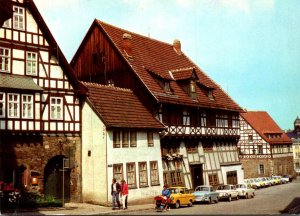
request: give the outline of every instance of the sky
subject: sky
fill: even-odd
[[[294,128],[293,122],[300,113],[300,5],[298,0],[147,0],[34,0],[35,3],[58,44],[69,62],[72,58],[93,21],[97,19],[118,27],[165,42],[172,44],[174,39],[180,39],[182,51],[239,104],[243,108],[249,111],[266,111],[283,130]]]

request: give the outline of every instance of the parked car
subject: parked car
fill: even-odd
[[[288,182],[292,182],[293,178],[293,176],[289,175],[283,175],[283,179],[284,178],[288,180]]]
[[[194,194],[192,194],[190,189],[188,189],[185,187],[170,187],[169,189],[171,193],[170,198],[171,202],[171,206],[175,206],[175,208],[179,208],[182,205],[186,205],[191,207],[193,204],[195,200],[195,198]]]
[[[250,197],[253,198],[255,195],[255,189],[251,188],[250,185],[244,184],[237,184],[236,187],[237,192],[238,190],[239,197],[243,197],[247,199]]]
[[[222,199],[226,199],[230,202],[233,198],[234,199],[238,200],[239,198],[238,191],[236,190],[236,186],[234,185],[219,185],[216,191],[217,192],[219,192],[219,197],[220,201]]]
[[[249,184],[251,188],[256,189],[260,188],[261,186],[259,182],[258,182],[254,179],[245,179],[244,181],[248,186]]]
[[[273,179],[276,185],[282,184],[281,177],[279,176],[272,176],[271,178]]]
[[[194,193],[193,193],[195,196],[195,202],[208,202],[209,204],[213,202],[218,203],[219,199],[219,193],[215,191],[213,187],[211,186],[206,185],[196,186]]]
[[[282,179],[283,183],[289,183],[290,181],[290,179],[288,175],[283,175],[285,176],[281,176],[281,181]]]
[[[265,184],[267,183],[261,178],[255,178],[254,180],[260,185],[259,188],[263,188],[269,186]]]

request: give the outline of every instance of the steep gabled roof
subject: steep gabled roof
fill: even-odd
[[[93,83],[82,82],[88,89],[88,98],[98,114],[103,120],[105,125],[110,128],[120,128],[143,129],[150,129],[163,130],[164,126],[147,110],[137,97],[131,90]]]
[[[241,113],[241,115],[256,132],[267,142],[271,144],[284,144],[282,143],[290,144],[292,143],[290,139],[286,134],[276,123],[267,112],[263,111],[249,111],[245,113]],[[272,139],[266,135],[274,135]],[[279,138],[275,136],[279,134],[281,134],[280,138]]]
[[[74,72],[73,70],[66,59],[63,53],[59,47],[51,32],[45,22],[43,18],[37,8],[33,0],[24,0],[24,6],[27,7],[33,16],[39,27],[39,28],[44,35],[48,42],[51,48],[52,47],[53,48],[52,53],[55,53],[55,55],[58,60],[60,65],[63,69],[65,74],[73,85],[74,85],[74,90],[79,92],[84,95],[87,91],[87,90],[79,81],[76,77]]]
[[[198,79],[198,77],[196,73],[194,71],[194,68],[192,67],[187,67],[189,68],[184,68],[173,70],[170,71],[170,72],[175,80],[182,80],[191,79],[193,74],[194,72],[195,74],[197,76],[194,78]]]
[[[242,111],[239,105],[234,101],[214,82],[196,65],[183,53],[178,54],[174,49],[173,45],[131,32],[111,25],[95,19],[84,39],[73,58],[71,62],[75,62],[88,40],[92,32],[96,27],[103,33],[111,44],[125,61],[131,67],[133,71],[157,101],[165,103],[171,103],[187,105],[223,109],[238,111]],[[155,79],[155,75],[160,78],[169,79],[170,75],[170,71],[177,71],[184,68],[193,68],[198,79],[197,81],[203,85],[197,85],[196,89],[197,95],[197,100],[195,100],[186,93],[175,79],[170,81],[170,85],[172,90],[172,94],[166,94],[163,88],[159,85]],[[130,58],[123,47],[123,39],[122,37],[125,32],[131,36],[131,51]],[[202,89],[202,86],[209,86],[214,92],[214,100],[212,100],[207,96],[206,89]],[[183,75],[176,74],[177,79],[186,79],[190,71],[186,70]]]

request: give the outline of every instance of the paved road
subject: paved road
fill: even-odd
[[[254,215],[263,214],[278,214],[290,212],[291,213],[300,213],[300,179],[298,176],[298,179],[288,184],[274,186],[267,188],[256,190],[256,196],[251,199],[247,199],[233,200],[232,202],[222,201],[216,204],[196,204],[192,207],[183,207],[179,209],[171,209],[171,211],[163,212],[156,212],[153,207],[153,210],[141,210],[137,212],[130,212],[130,214],[140,215],[159,214],[177,214],[175,215],[184,214],[203,214],[201,215],[210,214],[215,214],[219,215],[222,214],[226,215],[230,214],[250,214]],[[123,212],[114,212],[118,214],[123,214]],[[294,210],[294,212],[290,211]]]

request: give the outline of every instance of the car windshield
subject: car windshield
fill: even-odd
[[[228,185],[220,185],[219,187],[218,185],[218,190],[230,190],[230,186]]]
[[[235,186],[237,187],[235,188],[247,188],[246,185],[241,184],[239,184]]]
[[[210,191],[210,188],[208,187],[198,187],[197,186],[196,191]]]
[[[172,194],[184,193],[184,189],[182,188],[171,188],[169,189]]]

